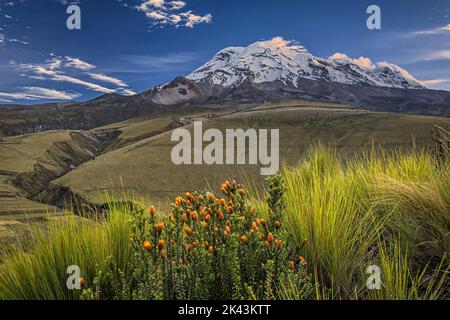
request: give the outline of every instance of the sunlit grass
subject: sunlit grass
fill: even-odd
[[[0,299],[47,299],[78,299],[81,291],[67,289],[66,282],[68,277],[67,268],[72,265],[78,265],[82,271],[82,275],[88,283],[93,280],[99,268],[103,266],[105,260],[108,256],[113,256],[118,265],[125,271],[130,255],[128,217],[125,208],[113,208],[107,220],[100,218],[94,221],[81,218],[72,215],[56,221],[50,222],[46,230],[36,229],[30,236],[28,241],[15,246],[9,249],[4,262],[0,267]]]
[[[289,230],[299,244],[307,242],[304,252],[317,286],[317,299],[347,299],[376,297],[392,299],[423,298],[440,298],[446,293],[442,288],[448,269],[448,261],[450,220],[450,180],[448,166],[438,166],[429,153],[415,149],[409,152],[388,154],[382,150],[375,150],[346,161],[340,160],[334,151],[319,146],[312,149],[300,165],[290,168],[285,166],[283,173],[287,189],[286,198],[286,219]],[[373,294],[366,289],[366,268],[375,261],[379,264],[389,286]],[[425,270],[434,281],[423,281]],[[390,246],[380,246],[380,238]],[[263,205],[255,196],[254,202]]]

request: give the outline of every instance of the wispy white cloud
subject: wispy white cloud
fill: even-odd
[[[427,61],[434,60],[446,60],[450,59],[450,50],[438,50],[428,54],[423,57],[423,60]]]
[[[420,83],[428,88],[439,90],[445,90],[449,91],[450,89],[450,78],[443,78],[441,79],[435,79],[425,80],[419,81]]]
[[[96,68],[95,66],[91,64],[81,60],[82,59],[66,56],[65,58],[67,67],[71,67],[75,69],[86,71],[86,70],[90,70]]]
[[[80,59],[68,56],[53,56],[43,63],[38,63],[18,64],[18,67],[22,73],[23,76],[37,80],[47,80],[60,82],[64,82],[81,86],[87,89],[102,93],[118,93],[129,94],[133,92],[123,80],[101,73],[95,73],[90,70],[96,69],[96,66]],[[110,88],[91,81],[83,80],[81,76],[88,76],[92,79],[115,85],[115,88]],[[128,88],[126,92],[124,88]]]
[[[131,96],[136,94],[137,93],[133,90],[129,89],[126,89],[122,90],[121,94],[125,95],[126,96]]]
[[[177,27],[184,27],[193,28],[195,25],[203,23],[212,23],[213,16],[209,13],[204,15],[198,15],[191,10],[183,11],[187,5],[186,1],[174,0],[176,1],[156,0],[142,0],[141,4],[135,6],[135,9],[141,12],[145,13],[146,17],[153,21],[152,26],[161,26],[169,25]]]
[[[12,100],[71,100],[77,98],[81,96],[79,93],[75,93],[39,87],[23,87],[20,91],[14,92],[0,92],[0,98],[5,102],[12,102]]]
[[[450,24],[447,25],[435,28],[422,30],[419,30],[408,33],[407,36],[412,37],[416,36],[435,35],[440,34],[444,34],[448,32],[450,33]]]
[[[41,64],[20,64],[21,71],[30,72],[34,75],[42,77],[46,80],[49,80],[62,82],[66,82],[82,86],[89,89],[99,92],[104,93],[112,93],[117,91],[94,83],[93,83],[80,79],[74,76],[66,75],[64,71],[60,71],[63,66],[68,66],[70,62],[69,62],[63,57],[58,57],[50,59],[47,63]]]
[[[420,83],[428,87],[431,87],[439,85],[450,82],[450,79],[433,79],[431,80],[424,80],[420,81]]]
[[[119,87],[125,87],[123,88],[129,87],[126,83],[119,79],[114,77],[108,76],[102,73],[89,73],[89,76],[94,79],[97,80],[104,82],[110,83],[115,85]]]

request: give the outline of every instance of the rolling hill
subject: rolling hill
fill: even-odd
[[[447,119],[443,118],[372,112],[350,108],[347,106],[296,101],[265,104],[243,110],[216,111],[212,109],[207,112],[183,115],[184,123],[178,123],[192,131],[190,122],[196,119],[203,120],[204,131],[208,128],[216,128],[223,130],[230,128],[280,128],[281,159],[288,164],[294,164],[300,160],[305,151],[311,144],[319,142],[336,147],[339,153],[349,156],[359,152],[361,148],[371,148],[372,144],[384,146],[388,150],[412,147],[413,141],[418,146],[425,146],[431,143],[430,132],[434,124],[446,125]],[[124,194],[159,199],[185,192],[187,187],[194,189],[199,189],[216,184],[226,176],[243,178],[250,177],[258,182],[262,181],[258,165],[233,166],[213,165],[173,165],[170,159],[171,148],[176,144],[170,141],[172,125],[181,119],[168,115],[155,119],[136,119],[114,125],[93,130],[94,133],[116,130],[121,131],[117,139],[106,152],[53,181],[51,185],[68,187],[74,192],[84,196],[94,202],[101,202],[105,192],[117,195]]]

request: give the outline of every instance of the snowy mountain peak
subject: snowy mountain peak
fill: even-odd
[[[222,50],[213,57],[210,61],[187,76],[188,80],[199,81],[205,81],[225,87],[236,87],[245,82],[261,83],[279,81],[287,85],[298,87],[301,79],[320,80],[329,82],[409,89],[426,89],[410,73],[398,66],[385,62],[373,63],[369,58],[361,57],[355,59],[341,53],[336,53],[328,58],[322,58],[312,55],[302,46],[296,42],[286,40],[281,37],[276,37],[271,40],[256,42],[246,47],[229,47]]]

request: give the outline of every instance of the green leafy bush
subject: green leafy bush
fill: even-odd
[[[132,221],[132,242],[131,271],[126,273],[118,269],[113,259],[108,260],[108,271],[99,273],[92,288],[85,290],[84,297],[90,299],[277,299],[305,299],[311,297],[312,287],[306,272],[306,261],[299,254],[301,248],[295,247],[283,227],[284,189],[282,178],[278,176],[267,179],[269,192],[268,203],[269,211],[265,220],[253,208],[247,205],[245,189],[235,181],[224,183],[221,188],[223,195],[222,199],[211,192],[197,193],[186,193],[185,197],[176,197],[172,214],[159,218],[154,207],[150,208],[150,213],[146,215],[143,208],[135,211]]]

